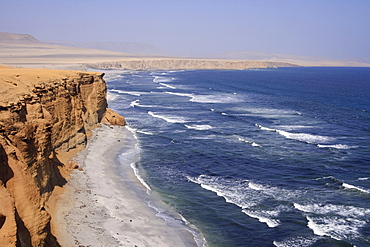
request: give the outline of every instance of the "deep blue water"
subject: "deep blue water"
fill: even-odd
[[[125,117],[129,126],[134,129],[140,146],[140,160],[137,165],[145,171],[145,180],[153,190],[158,191],[163,200],[201,230],[210,246],[370,246],[370,68],[282,68],[239,71],[143,71],[127,72],[106,79],[109,92],[115,95],[109,106]]]

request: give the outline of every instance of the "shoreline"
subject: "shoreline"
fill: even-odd
[[[150,206],[152,195],[146,193],[147,188],[139,181],[131,167],[138,159],[138,152],[135,146],[136,141],[133,135],[126,127],[110,126],[103,125],[94,130],[86,148],[76,155],[73,160],[84,170],[73,170],[71,176],[56,204],[57,207],[52,227],[59,242],[62,246],[74,246],[78,245],[91,246],[125,246],[130,245],[135,246],[197,246],[193,234],[190,232],[191,228],[168,215],[170,222],[160,216],[161,212],[156,211],[156,206]]]

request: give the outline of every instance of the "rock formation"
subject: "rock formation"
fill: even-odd
[[[99,125],[102,120],[108,123],[124,125],[125,123],[122,117],[110,110],[107,111],[106,88],[102,73],[91,73],[71,71],[15,69],[0,66],[0,211],[0,246],[59,246],[57,239],[52,234],[50,225],[51,217],[48,211],[47,202],[55,188],[63,186],[66,182],[65,178],[61,175],[70,167],[64,162],[64,158],[71,150],[84,147],[91,130]]]

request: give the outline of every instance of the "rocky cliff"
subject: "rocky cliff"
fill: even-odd
[[[174,58],[156,58],[140,59],[132,58],[126,60],[110,62],[92,63],[87,64],[88,67],[99,69],[123,69],[136,70],[159,69],[167,70],[188,69],[192,70],[199,69],[214,69],[237,70],[242,70],[254,68],[264,68],[287,67],[295,67],[298,66],[290,63],[278,62],[248,61],[244,60],[237,60],[215,59],[196,59]]]
[[[124,125],[124,119],[113,111],[107,110],[106,91],[106,84],[102,78],[104,74],[66,71],[47,70],[13,69],[0,66],[0,211],[0,246],[59,246],[58,242],[51,230],[50,224],[51,218],[47,203],[55,188],[63,186],[66,182],[65,178],[61,175],[70,168],[65,161],[65,156],[71,151],[85,146],[91,129],[97,127],[101,121]]]

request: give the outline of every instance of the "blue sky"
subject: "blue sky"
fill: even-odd
[[[254,50],[274,53],[313,56],[325,56],[335,58],[348,58],[357,57],[370,59],[370,0],[253,0],[189,0],[185,1],[175,0],[170,1],[164,0],[46,0],[0,0],[0,31],[6,32],[31,34],[39,40],[90,41],[139,42],[149,43],[160,49],[184,55],[201,55],[240,50]]]

